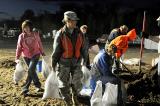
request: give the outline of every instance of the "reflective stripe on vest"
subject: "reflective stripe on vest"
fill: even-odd
[[[72,43],[69,37],[64,34],[62,34],[61,38],[62,46],[64,50],[64,51],[62,55],[63,58],[73,58],[74,57],[78,59],[80,56],[80,50],[82,46],[82,42],[83,44],[82,40],[83,42],[82,38],[82,35],[80,34],[78,34],[77,41],[76,40],[75,51],[73,47],[74,47],[72,44]],[[76,53],[73,53],[74,52]]]

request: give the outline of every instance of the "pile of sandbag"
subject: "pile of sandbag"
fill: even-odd
[[[105,86],[105,90],[103,96],[102,93],[102,83],[101,81],[97,81],[96,83],[96,87],[94,92],[91,98],[90,103],[91,101],[91,106],[116,106],[117,104],[118,90],[118,85],[116,84],[106,83]]]

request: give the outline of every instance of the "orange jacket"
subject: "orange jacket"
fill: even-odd
[[[111,42],[109,45],[109,47],[114,44],[117,48],[117,52],[115,53],[116,57],[116,58],[120,58],[123,53],[125,53],[128,48],[128,41],[132,41],[135,40],[136,36],[136,32],[135,29],[130,30],[127,34],[128,35],[122,35],[117,37],[113,40]]]
[[[61,38],[62,46],[64,50],[63,54],[62,55],[63,58],[73,58],[74,57],[78,59],[80,56],[80,50],[82,46],[83,42],[82,35],[80,34],[78,34],[77,41],[76,40],[76,44],[77,45],[73,46],[70,38],[64,34],[61,36]]]

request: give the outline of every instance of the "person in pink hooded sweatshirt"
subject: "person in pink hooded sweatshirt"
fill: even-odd
[[[36,66],[39,60],[41,54],[43,57],[45,54],[43,50],[42,44],[40,39],[39,34],[38,32],[31,30],[33,29],[33,25],[31,21],[29,20],[25,20],[22,24],[22,32],[19,36],[17,44],[16,55],[16,57],[15,62],[18,63],[19,61],[20,56],[22,56],[24,59],[28,66],[28,75],[25,83],[23,87],[22,86],[22,91],[21,95],[22,93],[25,97],[29,91],[29,87],[32,81],[33,81],[35,86],[37,89],[37,91],[42,91],[43,89],[41,88],[41,84],[38,77],[36,72],[35,69],[36,71]]]

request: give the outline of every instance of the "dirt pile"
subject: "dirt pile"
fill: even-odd
[[[142,73],[138,74],[135,74],[133,78],[133,76],[128,74],[128,78],[126,84],[128,99],[129,103],[145,104],[149,103],[156,104],[160,104],[160,91],[158,85],[158,78],[157,69],[158,69],[157,65],[154,67],[149,69],[145,68],[141,69],[143,70]],[[122,74],[123,78],[126,78],[123,76]],[[132,68],[133,70],[133,67]]]

